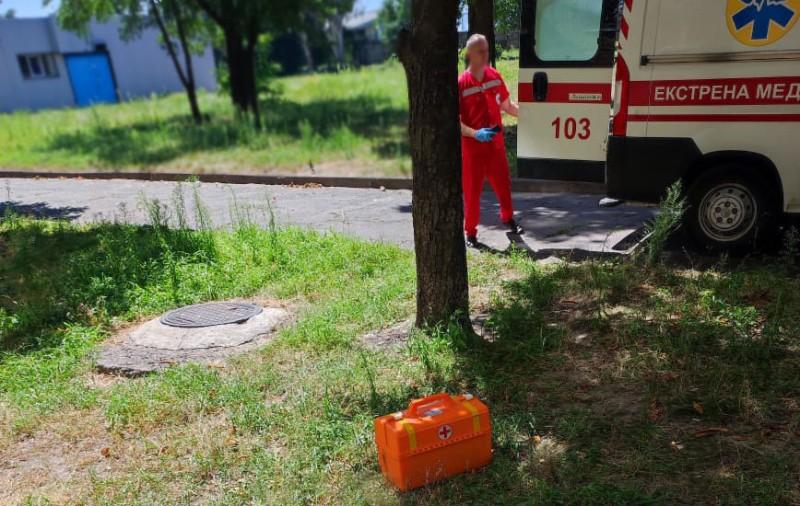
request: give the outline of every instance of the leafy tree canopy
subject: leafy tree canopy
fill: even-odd
[[[495,21],[497,33],[510,34],[519,29],[520,19],[520,0],[495,0]]]
[[[58,13],[58,21],[64,28],[85,35],[91,20],[106,21],[115,16],[119,16],[121,24],[121,37],[126,40],[136,37],[143,29],[156,26],[156,9],[163,20],[169,32],[176,32],[174,22],[176,17],[180,16],[182,28],[188,36],[187,41],[190,50],[197,54],[202,52],[212,37],[213,27],[191,1],[182,0],[62,0]],[[45,0],[46,4],[53,0]]]
[[[379,23],[387,38],[392,47],[395,47],[399,33],[403,28],[408,27],[411,21],[410,0],[385,0],[379,14]]]

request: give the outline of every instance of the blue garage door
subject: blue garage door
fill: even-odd
[[[76,101],[78,106],[85,106],[98,103],[114,103],[118,101],[108,56],[104,53],[91,53],[66,56],[65,60]]]

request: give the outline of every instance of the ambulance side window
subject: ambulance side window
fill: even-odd
[[[535,27],[536,38],[535,51],[539,59],[543,61],[588,61],[597,53],[602,11],[602,3],[592,0],[541,0],[537,3]]]
[[[621,0],[522,0],[522,22],[520,38],[521,47],[520,54],[522,67],[612,67],[614,48],[618,29]]]

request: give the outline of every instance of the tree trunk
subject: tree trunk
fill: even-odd
[[[458,92],[457,88],[458,68],[458,44],[457,21],[459,0],[412,0],[412,29],[401,31],[398,44],[398,54],[406,72],[410,105],[409,136],[413,170],[412,209],[417,273],[417,326],[427,326],[449,321],[455,316],[461,324],[468,322],[468,287],[465,242],[462,231],[463,219]]]
[[[203,117],[199,107],[196,90],[196,83],[191,52],[182,14],[179,6],[173,4],[174,9],[173,16],[175,19],[176,27],[184,58],[185,74],[185,82],[184,84],[195,124],[201,124],[203,121]]]
[[[255,66],[255,47],[257,43],[257,35],[251,35],[247,43],[245,51],[246,55],[245,62],[246,60],[245,76],[247,87],[248,100],[253,117],[254,125],[257,129],[261,129],[261,121],[256,71]]]
[[[340,13],[330,17],[330,23],[333,42],[333,51],[337,66],[341,68],[344,64],[344,28],[342,25],[344,21],[344,17]]]
[[[196,87],[194,82],[191,82],[186,85],[186,90],[187,96],[192,114],[193,120],[195,124],[199,125],[203,123],[203,116],[201,111],[199,107],[197,96]]]
[[[222,29],[224,35],[231,96],[233,104],[240,113],[252,112],[256,128],[260,128],[261,124],[255,66],[255,50],[259,33],[260,19],[256,16],[245,17],[229,2],[225,2],[217,11],[208,0],[195,0],[196,4]],[[255,7],[263,7],[262,1],[249,4]],[[246,25],[241,24],[242,19],[247,21]],[[247,26],[246,30],[241,28]]]
[[[313,73],[315,68],[313,54],[310,47],[309,40],[308,36],[306,31],[302,30],[297,33],[301,48],[304,58],[307,70],[305,71],[308,73]]]
[[[250,101],[248,87],[247,70],[253,64],[247,65],[247,56],[244,43],[243,36],[232,29],[225,28],[224,33],[231,99],[234,106],[242,113],[247,113],[250,107]]]
[[[334,14],[329,19],[329,37],[331,38],[332,42],[334,57],[338,67],[341,67],[344,63],[345,54],[343,24],[343,16],[340,14]]]
[[[169,55],[172,61],[181,82],[186,92],[194,122],[198,124],[202,123],[203,118],[197,101],[195,82],[190,53],[182,17],[178,11],[178,7],[174,4],[170,4],[173,8],[172,14],[176,24],[181,45],[185,57],[186,73],[182,68],[163,17],[160,11],[159,6],[154,0],[150,0],[150,9],[153,16],[160,31]]]
[[[477,33],[484,35],[488,39],[490,54],[490,59],[492,66],[496,66],[496,45],[494,7],[494,0],[469,0],[468,19],[468,31],[470,35]]]

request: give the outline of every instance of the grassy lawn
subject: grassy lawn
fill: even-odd
[[[786,262],[764,260],[735,266],[723,261],[711,269],[644,267],[635,261],[592,261],[543,266],[521,255],[469,257],[473,311],[487,314],[490,339],[469,345],[461,334],[444,328],[415,336],[400,349],[370,349],[358,336],[407,317],[413,309],[414,277],[412,253],[398,248],[288,228],[257,229],[243,220],[233,231],[168,230],[155,215],[153,227],[106,224],[88,226],[6,217],[0,224],[0,490],[0,502],[39,504],[430,504],[787,504],[800,502],[800,355],[800,279]],[[260,351],[215,366],[183,366],[141,379],[120,379],[93,372],[91,356],[97,344],[136,323],[180,304],[235,297],[277,300],[297,313],[297,322]],[[372,417],[403,408],[411,398],[441,391],[477,393],[493,410],[495,459],[488,469],[405,495],[396,494],[380,477],[372,435]]]
[[[263,103],[265,130],[256,132],[247,121],[237,118],[228,98],[221,94],[202,94],[200,99],[202,111],[209,116],[209,121],[200,127],[192,124],[184,94],[179,94],[80,109],[51,110],[33,113],[23,112],[0,115],[0,168],[15,169],[213,172],[244,173],[294,173],[332,175],[373,175],[408,176],[410,172],[406,127],[408,103],[404,72],[399,63],[392,61],[385,64],[333,74],[322,74],[276,79],[275,88],[281,93]],[[515,95],[517,69],[515,60],[502,60],[500,65]]]

